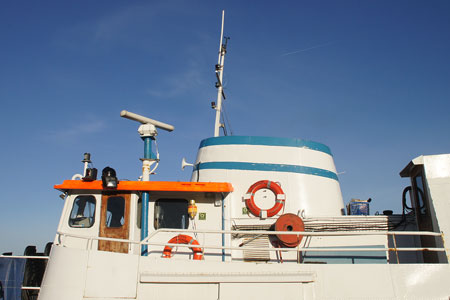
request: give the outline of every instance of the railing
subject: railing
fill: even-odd
[[[48,260],[49,258],[49,256],[26,256],[8,255],[0,255],[0,258],[5,258],[24,259],[37,259]],[[40,290],[40,287],[26,286],[22,286],[21,289],[24,290]]]
[[[167,246],[178,247],[191,247],[193,245],[151,241],[158,235],[164,233],[185,234],[189,233],[202,236],[204,241],[207,235],[244,235],[262,236],[281,235],[296,235],[306,237],[327,237],[362,236],[392,236],[394,247],[378,247],[362,248],[363,244],[352,247],[310,247],[299,244],[297,247],[291,248],[259,247],[253,247],[249,248],[232,246],[200,244],[194,246],[202,249],[205,254],[208,249],[215,250],[222,250],[222,255],[225,255],[225,251],[236,250],[257,250],[273,252],[281,251],[303,253],[310,251],[319,252],[351,252],[355,251],[362,252],[371,252],[375,251],[380,252],[394,252],[397,257],[397,263],[399,263],[398,256],[398,252],[417,252],[422,251],[441,252],[445,253],[446,249],[442,247],[397,247],[396,236],[428,236],[439,237],[443,241],[443,233],[411,231],[347,231],[325,232],[288,232],[284,231],[238,230],[201,230],[179,229],[159,229],[152,232],[148,237],[141,241],[126,239],[99,237],[89,237],[61,232],[57,232],[59,238],[59,242],[63,245],[65,237],[79,238],[87,240],[86,249],[91,251],[93,247],[93,241],[98,240],[129,243],[138,245],[159,246],[163,247]]]
[[[0,255],[0,258],[15,258],[22,259],[20,258],[25,259],[41,259],[48,260],[49,258],[49,256],[22,256],[6,255]]]

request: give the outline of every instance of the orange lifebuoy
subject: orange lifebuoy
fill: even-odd
[[[175,244],[199,245],[198,241],[188,235],[179,234],[168,241],[168,243]],[[189,247],[193,252],[194,254],[193,259],[196,260],[202,260],[203,258],[203,253],[201,248],[199,247]],[[168,245],[164,248],[163,252],[163,256],[164,258],[168,258],[172,257],[172,250],[173,246]]]
[[[275,182],[267,180],[262,180],[253,184],[248,190],[244,198],[246,201],[246,205],[248,209],[253,215],[258,216],[262,218],[271,217],[275,215],[283,208],[285,200],[285,195],[280,185]],[[269,189],[275,194],[276,198],[275,204],[272,208],[265,210],[261,209],[255,204],[254,197],[255,193],[261,189]]]

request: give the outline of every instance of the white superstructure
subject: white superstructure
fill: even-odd
[[[447,299],[450,294],[450,287],[442,282],[450,278],[446,234],[448,223],[450,184],[450,155],[421,156],[413,161],[400,173],[411,178],[411,201],[407,200],[405,215],[382,215],[378,216],[342,215],[338,209],[324,215],[308,213],[301,218],[305,231],[275,231],[271,226],[289,214],[301,216],[304,207],[295,187],[301,179],[295,176],[314,176],[318,175],[280,172],[284,177],[277,177],[277,172],[254,170],[242,170],[247,176],[232,176],[239,171],[220,168],[200,168],[196,162],[193,174],[194,182],[119,182],[116,191],[105,190],[100,181],[86,182],[69,180],[55,187],[67,193],[66,202],[40,293],[40,299],[183,299],[187,297],[203,299],[273,299]],[[275,216],[263,218],[245,210],[246,185],[260,179],[270,179],[278,182],[285,193],[284,206]],[[148,238],[140,240],[140,193],[145,190],[150,192]],[[301,241],[293,247],[279,246],[283,236],[295,237],[302,236]],[[198,157],[206,159],[206,144],[213,141],[202,141]],[[275,197],[255,201],[256,206],[276,202]],[[191,200],[195,200],[197,212],[191,220],[189,213]],[[330,202],[342,203],[338,186]],[[232,183],[209,181],[215,173]],[[147,255],[141,255],[141,244],[149,245]],[[197,182],[198,169],[205,180]],[[211,163],[218,157],[225,158],[225,156],[210,155]],[[123,202],[123,209],[118,208],[118,202]],[[308,199],[314,200],[314,191]],[[222,139],[222,147],[227,139]]]

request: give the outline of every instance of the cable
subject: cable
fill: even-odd
[[[154,140],[156,151],[156,163],[154,167],[150,172],[150,174],[154,173],[154,172],[157,168],[159,165],[159,152],[157,143],[156,139]]]
[[[192,219],[192,226],[195,231],[194,232],[195,239],[198,241],[199,240],[198,237],[196,230],[197,230],[195,219],[196,218]]]
[[[224,103],[222,104],[223,110],[223,117],[224,121],[228,124],[227,125],[230,129],[230,135],[233,135],[233,130],[231,126],[231,124],[228,118],[227,112],[226,112]]]

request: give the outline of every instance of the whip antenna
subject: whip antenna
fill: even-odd
[[[222,13],[221,34],[219,48],[218,62],[215,66],[215,71],[217,79],[216,85],[217,91],[217,99],[216,103],[212,103],[212,107],[216,110],[216,114],[214,132],[214,137],[218,137],[221,126],[223,128],[225,134],[225,125],[221,123],[222,103],[222,98],[226,99],[223,89],[223,74],[225,54],[226,54],[227,43],[230,38],[223,35],[224,29],[224,15],[225,13],[223,9]]]

